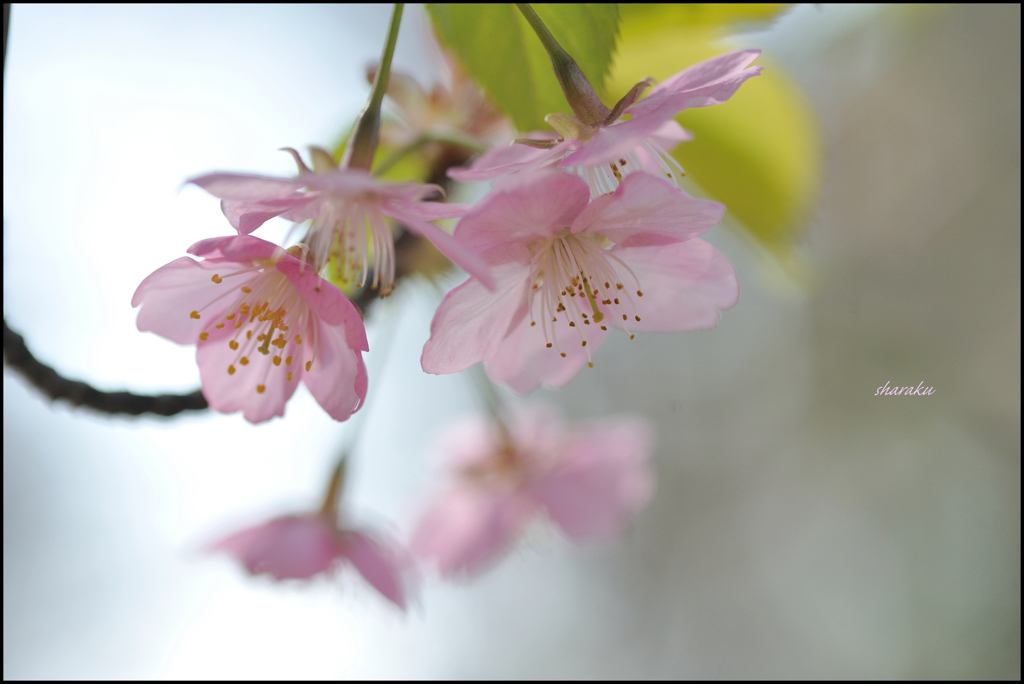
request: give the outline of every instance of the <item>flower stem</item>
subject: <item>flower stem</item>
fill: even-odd
[[[471,367],[469,371],[479,394],[499,431],[503,441],[508,445],[512,445],[511,433],[505,421],[504,410],[504,403],[498,393],[494,384],[487,375],[481,362]]]
[[[374,351],[370,356],[368,374],[376,380],[356,416],[350,420],[343,438],[343,445],[330,478],[321,511],[325,515],[336,518],[340,505],[347,465],[352,453],[358,450],[360,437],[367,420],[371,401],[376,395],[376,388],[379,387],[383,369],[392,349],[397,318],[392,311],[390,317],[374,338]],[[382,340],[381,344],[377,344],[378,339]]]
[[[348,452],[346,451],[341,455],[336,464],[331,476],[323,504],[320,511],[332,519],[336,519],[344,486]]]
[[[381,104],[389,81],[390,69],[404,6],[404,3],[395,3],[386,43],[382,55],[379,68],[375,77],[369,100],[357,120],[354,131],[342,162],[342,167],[361,169],[368,171],[371,167],[379,139]]]
[[[577,119],[588,125],[595,125],[606,120],[611,112],[600,99],[582,70],[575,61],[559,44],[530,5],[526,3],[515,3],[535,32],[549,55],[553,69],[565,96]]]

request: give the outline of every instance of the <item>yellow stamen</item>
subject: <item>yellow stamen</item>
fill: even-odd
[[[239,361],[242,366],[246,365],[249,363],[249,359],[247,357],[243,356],[244,357],[241,357]]]
[[[197,310],[196,312],[195,310],[190,313],[190,318],[193,319],[200,319],[200,315]]]
[[[282,360],[280,356],[274,356],[273,358],[273,362],[275,366],[279,366],[280,365]]]
[[[233,350],[237,350],[239,346],[240,345],[236,342],[238,341],[231,340],[229,343],[229,347]]]
[[[256,389],[258,394],[263,394],[265,390],[265,386],[263,385],[257,385]]]
[[[310,369],[312,361],[310,360],[311,361],[307,361],[305,365],[305,370],[308,372]]]
[[[233,365],[229,365],[227,371],[229,375],[233,375],[236,371],[236,369]]]
[[[212,281],[213,282],[218,284],[222,282],[222,279],[218,274],[214,274],[211,279]]]
[[[209,335],[207,334],[209,333],[204,331],[199,334],[199,339],[203,341],[207,340]]]

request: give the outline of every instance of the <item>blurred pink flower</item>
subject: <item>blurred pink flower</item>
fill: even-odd
[[[433,56],[433,71],[439,75],[430,93],[426,91],[413,76],[392,69],[386,92],[401,123],[385,118],[381,125],[381,144],[393,148],[405,147],[423,138],[466,138],[477,144],[493,144],[513,134],[512,124],[492,106],[484,94],[453,57],[437,43],[432,31],[426,31],[424,37]],[[379,65],[375,64],[367,68],[367,81],[372,83]]]
[[[725,208],[716,202],[694,199],[666,181],[643,173],[630,176],[612,193],[591,201],[586,183],[579,177],[549,169],[505,178],[461,220],[454,234],[466,245],[479,251],[492,268],[499,287],[490,293],[473,277],[449,293],[437,310],[421,360],[424,372],[442,374],[458,372],[483,360],[491,377],[524,394],[541,384],[556,388],[568,383],[603,339],[608,326],[617,326],[632,337],[631,330],[672,331],[714,327],[721,311],[738,301],[738,285],[732,265],[710,245],[696,238],[720,220]]]
[[[318,272],[332,256],[340,261],[340,274],[363,287],[366,283],[369,268],[373,269],[372,287],[380,289],[382,295],[389,294],[393,286],[395,270],[394,242],[385,217],[396,219],[412,231],[429,239],[438,250],[469,273],[493,285],[493,279],[486,266],[478,257],[429,221],[461,217],[469,208],[465,205],[423,201],[427,197],[442,192],[439,186],[408,183],[402,184],[382,183],[361,169],[339,169],[329,153],[314,146],[311,151],[315,171],[309,169],[295,150],[287,148],[300,169],[296,178],[276,178],[245,174],[216,172],[189,180],[221,200],[222,211],[240,234],[249,234],[270,219],[279,216],[295,222],[314,221],[304,240],[309,253],[304,255]]]
[[[653,447],[653,433],[648,423],[637,417],[612,417],[571,432],[550,408],[535,408],[514,413],[506,432],[493,422],[478,418],[465,420],[447,429],[440,442],[441,451],[448,456],[449,483],[436,494],[419,521],[410,545],[414,555],[434,563],[443,576],[477,572],[509,548],[532,520],[543,512],[572,540],[611,539],[624,532],[632,516],[647,504],[653,489],[653,476],[647,462]]]
[[[482,181],[506,174],[554,165],[574,172],[586,179],[594,197],[613,191],[626,175],[641,170],[676,181],[683,171],[666,150],[693,137],[672,119],[684,109],[720,104],[728,100],[746,79],[761,73],[761,66],[746,68],[760,54],[760,50],[742,50],[719,56],[687,68],[655,86],[646,98],[636,101],[651,81],[644,81],[633,88],[616,106],[605,121],[590,126],[565,114],[551,114],[545,120],[557,131],[557,135],[540,133],[511,145],[498,147],[477,158],[468,168],[452,169],[448,174],[459,181]]]
[[[207,550],[211,552],[223,551],[237,558],[251,574],[268,574],[279,580],[290,579],[306,579],[331,571],[342,563],[349,563],[383,596],[404,610],[406,599],[402,579],[407,563],[401,551],[392,544],[379,541],[359,530],[339,528],[325,512],[304,515],[280,517],[260,525],[238,531],[210,545]]]
[[[273,244],[249,235],[201,240],[187,250],[203,261],[182,257],[156,270],[137,287],[131,305],[142,306],[137,321],[138,330],[153,332],[181,345],[196,344],[203,393],[212,409],[226,413],[242,410],[247,421],[258,423],[283,414],[285,404],[302,380],[323,408],[336,420],[345,420],[360,407],[367,391],[367,376],[360,352],[369,350],[360,313],[336,286],[318,276],[293,254]]]

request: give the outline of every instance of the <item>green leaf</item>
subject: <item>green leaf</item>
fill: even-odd
[[[622,5],[621,12],[623,22],[628,23],[631,33],[669,28],[708,29],[725,32],[763,28],[793,5],[782,3],[682,3],[660,4],[634,3]]]
[[[497,109],[511,118],[520,131],[547,130],[543,117],[550,113],[572,114],[553,72],[549,58],[540,41],[516,7],[511,4],[426,4],[441,40],[482,88]],[[538,4],[532,6],[560,45],[575,59],[597,92],[601,92],[612,61],[619,21],[617,4]]]

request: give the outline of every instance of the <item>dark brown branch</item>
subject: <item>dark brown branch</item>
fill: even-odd
[[[27,347],[23,338],[9,328],[4,319],[3,336],[4,359],[8,366],[17,371],[35,387],[52,400],[65,400],[74,406],[82,406],[106,413],[137,416],[144,414],[152,414],[162,416],[173,416],[185,411],[206,409],[209,405],[199,390],[188,394],[141,395],[128,392],[105,392],[96,389],[86,383],[65,378],[52,368],[36,359]]]

